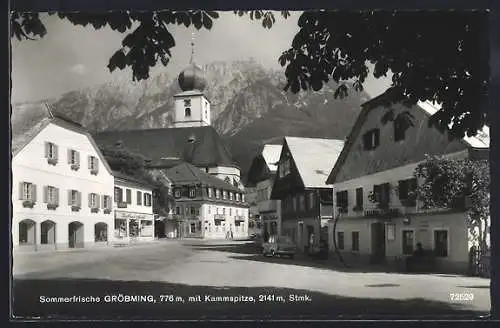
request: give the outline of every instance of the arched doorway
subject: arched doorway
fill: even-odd
[[[41,244],[47,244],[54,245],[56,242],[56,223],[50,220],[46,220],[41,223]]]
[[[72,222],[68,225],[68,246],[71,248],[83,248],[84,246],[84,226],[81,222],[76,221]]]
[[[36,243],[36,222],[30,219],[25,219],[19,222],[19,237],[18,241],[20,245],[35,245]]]
[[[95,238],[95,242],[107,242],[108,240],[108,226],[107,224],[103,222],[99,222],[94,225]]]

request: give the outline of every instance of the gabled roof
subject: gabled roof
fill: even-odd
[[[278,167],[277,164],[278,161],[282,150],[282,145],[269,144],[265,144],[263,149],[262,151],[262,155],[269,169],[272,173],[276,172]]]
[[[333,139],[290,137],[285,137],[285,141],[289,149],[305,188],[327,188],[326,181],[329,172],[336,162],[341,152],[345,141]]]
[[[222,189],[230,191],[240,192],[242,193],[243,191],[229,183],[202,171],[198,168],[188,163],[182,163],[178,165],[168,169],[164,170],[165,174],[170,180],[174,184],[198,184],[200,183],[208,186]]]
[[[50,124],[53,124],[68,130],[85,135],[87,137],[94,148],[101,161],[109,173],[112,174],[112,171],[107,162],[104,156],[100,150],[91,134],[84,128],[78,123],[72,121],[62,116],[56,115],[52,117],[46,117],[44,118],[25,134],[21,135],[12,135],[12,154],[13,158],[18,154],[42,131]]]
[[[210,167],[215,166],[225,166],[238,167],[233,160],[230,152],[220,136],[212,126],[206,126],[204,127],[192,127],[117,131],[108,131],[95,134],[94,137],[99,144],[113,146],[120,142],[129,149],[137,153],[150,160],[155,164],[159,163],[165,158],[178,158],[183,161],[191,163],[196,166]]]
[[[338,174],[345,162],[348,155],[358,138],[364,123],[370,111],[381,106],[386,106],[393,95],[390,90],[366,102],[362,105],[362,109],[351,130],[346,143],[337,161],[331,170],[326,183],[331,184],[335,183]],[[489,127],[484,127],[482,131],[475,137],[466,137],[458,141],[458,144],[461,144],[466,147],[479,148],[489,148]],[[428,117],[436,113],[441,107],[428,101],[424,102],[419,101],[414,108],[419,109]],[[388,161],[383,162],[388,165]],[[418,128],[422,129],[423,125]],[[456,149],[456,147],[451,148]]]

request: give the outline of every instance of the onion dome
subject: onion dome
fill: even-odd
[[[193,62],[179,74],[178,78],[178,82],[180,87],[182,91],[193,91],[191,90],[203,91],[206,86],[206,81],[203,70],[201,68]]]

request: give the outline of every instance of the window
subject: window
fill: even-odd
[[[412,230],[402,230],[402,251],[403,255],[412,255],[414,251],[414,231]]]
[[[114,194],[115,202],[119,203],[123,202],[123,190],[120,188],[119,187],[115,187],[114,190]]]
[[[45,158],[47,158],[48,159],[50,164],[56,164],[58,159],[58,146],[55,144],[51,142],[46,142],[45,145]]]
[[[229,199],[232,200],[233,200],[233,192],[229,192]]]
[[[435,230],[434,233],[434,247],[435,255],[438,257],[447,257],[448,255],[448,231],[446,230]]]
[[[58,205],[59,201],[59,189],[55,187],[51,186],[45,186],[44,195],[44,202],[51,205]]]
[[[375,200],[375,202],[377,202],[382,206],[387,206],[390,202],[390,184],[388,183],[378,185],[374,185],[373,189],[373,193]]]
[[[69,190],[68,193],[68,205],[73,206],[79,206],[79,192],[76,190]]]
[[[363,208],[363,188],[357,188],[356,191],[356,204],[355,208],[358,210],[362,210]]]
[[[400,200],[408,200],[414,196],[414,194],[417,188],[417,182],[415,178],[410,178],[412,179],[400,180],[398,183],[398,195]]]
[[[227,199],[227,191],[223,191],[223,198],[224,200]]]
[[[142,205],[142,193],[141,191],[137,191],[137,205]]]
[[[245,195],[243,194],[241,194],[241,201],[244,202],[245,200]]]
[[[363,137],[363,141],[364,149],[367,150],[372,150],[378,147],[379,145],[379,138],[380,134],[379,129],[372,129],[364,134]]]
[[[190,226],[190,233],[194,234],[196,231],[196,225],[195,223],[191,223]]]
[[[174,196],[175,198],[179,198],[181,197],[181,193],[180,190],[176,189],[174,192]]]
[[[216,199],[219,199],[220,197],[220,190],[218,189],[215,190],[215,195]]]
[[[97,174],[98,172],[98,159],[94,156],[90,156],[88,157],[89,163],[89,168],[91,172],[91,174]]]
[[[293,211],[296,211],[297,209],[297,196],[293,195],[295,196],[292,196],[292,201]]]
[[[73,166],[72,169],[76,169],[77,167],[75,166],[79,166],[80,162],[80,158],[79,153],[78,151],[72,149],[68,149],[68,164],[72,165]]]
[[[209,198],[212,198],[213,196],[213,192],[212,188],[207,188],[207,193]]]
[[[103,203],[102,205],[103,209],[110,209],[112,208],[111,201],[111,197],[107,195],[104,195],[103,198]]]
[[[225,215],[225,208],[222,208],[222,214]]]
[[[185,117],[190,117],[191,115],[191,108],[185,108]]]
[[[352,243],[351,247],[352,251],[359,251],[359,232],[357,231],[353,231],[352,234]]]
[[[399,119],[395,119],[393,123],[394,129],[394,138],[395,142],[401,141],[405,139],[407,127],[408,127],[407,124],[404,123],[407,123]]]
[[[299,197],[299,211],[304,211],[305,209],[305,196],[304,194],[300,194]]]
[[[20,194],[19,196],[20,200],[26,200],[34,202],[36,201],[36,185],[26,182],[21,182],[20,185]]]
[[[127,204],[131,204],[132,202],[131,189],[126,189],[126,202]]]
[[[191,99],[184,99],[184,107],[191,107]]]
[[[98,208],[99,208],[99,199],[98,195],[94,193],[90,193],[88,199],[89,197],[89,207],[93,209]]]
[[[315,197],[314,191],[310,191],[309,194],[309,199],[308,203],[309,205],[309,209],[313,209],[315,205],[315,199],[314,195]]]
[[[152,202],[152,195],[148,193],[144,193],[144,206],[151,206]]]
[[[336,237],[337,248],[340,250],[344,250],[344,232],[339,232],[341,231],[337,232],[337,239]]]
[[[232,214],[232,208],[229,208],[229,216],[233,215]]]
[[[340,212],[343,213],[347,213],[348,211],[348,192],[346,189],[345,191],[337,192],[336,195],[336,205]]]
[[[180,215],[181,214],[181,210],[179,206],[176,206],[175,209],[175,213],[176,215]]]
[[[189,197],[194,198],[196,197],[196,189],[194,188],[190,188],[189,191]]]
[[[236,198],[236,201],[240,201],[240,194],[238,193],[235,194]]]
[[[280,177],[284,177],[290,174],[291,169],[290,168],[290,159],[286,158],[281,162],[281,164],[279,169],[280,173]]]
[[[190,208],[190,214],[193,215],[198,215],[199,213],[199,209],[193,206]]]

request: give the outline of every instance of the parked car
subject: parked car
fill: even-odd
[[[296,246],[293,242],[289,236],[270,236],[267,242],[263,242],[263,256],[287,256],[293,258],[296,252]]]

